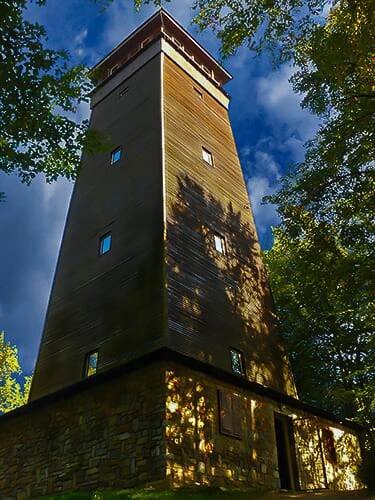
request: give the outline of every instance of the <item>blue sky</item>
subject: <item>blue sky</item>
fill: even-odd
[[[36,358],[53,275],[72,188],[72,183],[63,180],[47,185],[41,176],[29,186],[22,185],[16,177],[0,174],[0,191],[6,192],[7,200],[0,207],[0,331],[5,330],[8,339],[18,346],[22,367],[26,373],[32,372]],[[254,59],[247,47],[242,47],[237,54],[223,63],[235,78],[225,87],[232,97],[230,116],[262,246],[268,249],[272,243],[270,226],[278,223],[275,207],[261,204],[263,196],[273,193],[277,188],[281,177],[291,163],[303,159],[303,145],[315,132],[317,125],[316,118],[299,107],[300,97],[294,94],[288,82],[292,69],[286,66],[274,71],[266,57]],[[90,67],[155,11],[155,7],[147,6],[138,13],[134,11],[132,0],[117,0],[103,13],[90,0],[47,0],[47,7],[32,6],[28,13],[29,18],[46,26],[50,47],[67,49],[75,62],[82,62]],[[174,0],[166,5],[171,14],[214,55],[218,57],[219,44],[212,32],[198,32],[197,28],[190,24],[193,14],[191,10],[192,0]],[[80,107],[78,117],[87,117],[89,112],[87,105]]]

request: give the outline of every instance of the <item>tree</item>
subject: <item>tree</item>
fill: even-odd
[[[340,229],[333,224],[316,220],[307,212],[301,211],[293,217],[299,218],[297,238],[283,227],[274,230],[275,241],[273,247],[264,256],[271,283],[284,338],[286,342],[299,392],[304,400],[364,425],[370,431],[362,436],[363,454],[363,478],[369,487],[375,488],[373,473],[375,462],[375,307],[373,299],[372,263],[368,256],[368,246],[344,247],[340,237]]]
[[[38,173],[44,173],[47,183],[56,180],[60,175],[73,180],[78,172],[82,148],[91,153],[101,147],[101,140],[96,132],[88,130],[87,122],[77,123],[74,117],[78,105],[88,99],[87,95],[92,86],[85,68],[81,65],[75,66],[69,65],[69,54],[65,51],[57,51],[46,48],[47,37],[44,27],[37,23],[30,23],[24,19],[24,12],[28,4],[28,0],[0,0],[0,54],[1,58],[0,79],[0,170],[6,173],[17,172],[23,182],[29,183]],[[36,5],[43,6],[46,0],[33,0]]]
[[[18,353],[17,348],[6,341],[4,332],[0,332],[0,413],[5,413],[14,409],[27,403],[32,377],[24,377],[23,387],[16,379],[15,376],[22,374],[18,358]]]
[[[269,273],[276,304],[300,391],[305,399],[313,404],[330,409],[342,416],[375,428],[375,339],[374,302],[371,306],[372,287],[368,278],[370,271],[367,256],[358,248],[354,251],[348,251],[340,242],[336,229],[314,219],[305,212],[301,217],[304,228],[303,236],[297,239],[289,236],[281,227],[274,230],[275,241],[273,247],[264,256]]]
[[[298,69],[292,79],[296,90],[305,93],[302,104],[321,117],[322,124],[316,137],[307,143],[305,160],[294,168],[284,179],[281,191],[270,200],[278,204],[285,230],[297,235],[299,220],[297,207],[307,211],[320,221],[324,221],[334,226],[343,245],[349,249],[355,246],[367,247],[368,254],[372,254],[371,241],[374,228],[374,216],[375,200],[374,196],[375,178],[374,166],[375,146],[374,120],[375,112],[375,67],[371,48],[375,34],[374,21],[370,2],[362,1],[347,2],[342,0],[332,8],[325,24],[316,26],[305,41],[299,43],[295,61]]]

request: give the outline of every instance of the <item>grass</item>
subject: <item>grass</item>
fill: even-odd
[[[75,493],[56,495],[43,497],[38,500],[182,500],[188,498],[192,500],[212,500],[217,499],[239,500],[260,499],[267,498],[264,493],[256,491],[224,491],[220,489],[210,488],[205,488],[204,490],[190,489],[181,489],[176,491],[170,490],[166,491],[144,490],[126,490],[114,492]]]
[[[162,491],[142,489],[133,490],[125,490],[113,492],[75,493],[47,496],[39,498],[39,500],[183,500],[187,499],[196,500],[273,500],[277,498],[291,499],[295,498],[299,499],[315,497],[323,500],[343,498],[350,498],[369,499],[375,497],[361,496],[365,493],[353,492],[354,493],[345,492],[337,493],[322,491],[314,493],[286,492],[264,492],[256,490],[233,490],[227,491],[223,489],[215,488],[198,488],[193,489],[185,489]]]

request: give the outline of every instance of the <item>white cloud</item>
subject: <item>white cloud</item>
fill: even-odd
[[[254,155],[255,163],[255,172],[261,172],[264,174],[268,174],[267,178],[274,178],[275,180],[279,180],[281,176],[280,172],[280,168],[279,166],[270,154],[264,151],[256,151]]]
[[[75,48],[74,51],[77,57],[82,58],[84,55],[86,51],[83,45],[88,33],[88,31],[86,28],[82,30],[75,36],[74,41]]]
[[[81,101],[83,102],[80,102],[77,108],[76,115],[75,115],[78,122],[79,123],[90,118],[90,104],[87,102]]]
[[[319,120],[305,109],[302,109],[300,105],[302,97],[294,92],[289,80],[294,70],[289,66],[284,65],[279,71],[269,73],[265,76],[256,79],[256,97],[258,106],[266,111],[265,120],[271,125],[280,151],[289,151],[294,161],[298,161],[302,159],[304,152],[304,143],[313,136],[317,129]]]
[[[280,167],[270,153],[260,150],[256,150],[253,156],[253,162],[249,163],[249,170],[251,174],[247,184],[248,193],[251,200],[254,216],[258,229],[261,234],[265,234],[269,230],[269,226],[277,224],[279,221],[275,206],[271,204],[262,202],[264,197],[274,194],[277,190],[279,186],[279,180],[281,176]]]
[[[275,205],[269,204],[263,204],[263,197],[274,194],[277,189],[277,184],[272,184],[269,178],[265,176],[257,175],[249,179],[247,186],[252,205],[255,221],[259,232],[263,234],[268,230],[270,225],[275,225],[279,222],[279,218],[276,209]]]
[[[74,41],[74,42],[76,45],[80,45],[83,43],[87,36],[88,32],[87,28],[86,28],[82,30],[75,36]]]

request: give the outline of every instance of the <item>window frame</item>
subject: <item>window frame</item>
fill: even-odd
[[[96,375],[98,371],[99,361],[99,351],[100,350],[96,349],[85,354],[84,364],[83,371],[83,378],[86,379]],[[90,365],[89,366],[90,358],[94,355],[96,355],[96,359],[95,372],[91,374],[88,373]]]
[[[218,409],[219,431],[220,434],[240,440],[242,440],[242,418],[241,403],[242,399],[240,395],[227,389],[220,388],[217,390],[218,398]],[[229,413],[225,415],[225,412],[228,408],[230,405]]]
[[[229,352],[231,367],[232,373],[243,378],[246,377],[245,362],[243,352],[233,347],[229,347]],[[239,355],[239,359],[241,367],[241,372],[237,372],[234,368],[233,366],[233,362],[232,353]]]
[[[221,234],[218,232],[213,230],[212,232],[213,234],[213,238],[214,248],[217,253],[225,257],[227,256],[227,246],[226,237]],[[221,248],[224,250],[222,251],[218,250],[216,243],[216,239],[219,239]]]
[[[212,168],[215,166],[215,162],[213,153],[208,149],[206,147],[202,146],[202,160],[208,165]],[[211,158],[211,162],[206,160],[204,156],[204,153],[208,154],[208,157]]]
[[[106,233],[99,237],[99,246],[98,250],[99,256],[103,256],[109,253],[112,249],[112,232],[110,231]],[[102,250],[103,246],[103,242],[108,238],[110,239],[109,249],[104,252]]]
[[[122,146],[118,146],[118,147],[111,151],[110,156],[110,166],[116,165],[117,164],[121,161],[122,157]],[[121,153],[120,154],[119,158],[115,160],[114,159],[117,152]]]

